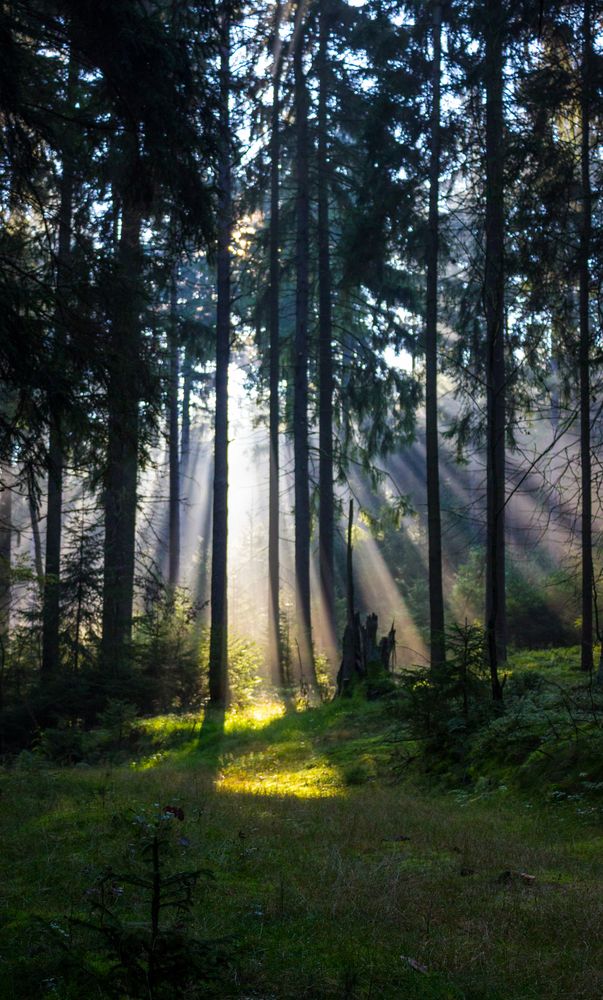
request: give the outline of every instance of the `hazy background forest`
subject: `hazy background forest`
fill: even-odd
[[[359,997],[530,998],[600,996],[603,972],[582,950],[598,923],[595,889],[603,875],[572,857],[555,823],[601,823],[603,779],[603,520],[603,338],[603,11],[598,0],[223,0],[11,0],[0,4],[0,744],[8,795],[17,799],[48,901],[18,906],[26,872],[12,884],[0,954],[11,983],[5,996],[138,996]],[[564,905],[574,924],[566,955],[561,901],[537,911],[543,950],[516,978],[494,939],[466,965],[456,936],[466,921],[497,922],[489,888],[478,900],[453,887],[485,866],[488,836],[504,855],[507,835],[517,856],[494,882],[510,893],[532,892],[537,864],[544,872],[573,865]],[[369,841],[401,844],[424,829],[429,856],[408,860],[417,920],[400,932],[397,902],[385,909],[384,942],[376,945],[382,914],[367,887],[398,867],[358,876],[355,859]],[[282,823],[301,823],[309,844],[344,852],[350,898],[290,904],[301,883]],[[103,945],[77,944],[72,922],[57,953],[52,916],[64,891],[58,872],[71,850],[98,865],[86,927]],[[456,805],[537,788],[552,842],[510,806],[501,833],[476,806],[471,834],[457,816],[459,848],[447,842],[448,805],[423,797],[454,788]],[[234,886],[206,910],[190,908],[200,870],[163,875],[192,842],[168,833],[193,810],[204,827],[211,863]],[[278,798],[279,833],[263,832],[280,865],[279,889],[267,854],[252,884],[247,842],[266,821],[261,796]],[[138,876],[118,867],[119,823],[104,808],[110,799],[115,818],[133,809],[141,840]],[[52,863],[39,860],[34,829],[59,829],[62,810],[74,826]],[[314,937],[313,913],[336,913],[341,905],[349,944]],[[275,930],[295,912],[306,949],[288,972],[295,935]],[[144,905],[123,886],[151,893],[148,925],[118,915]],[[234,933],[246,957],[193,935]],[[245,922],[250,912],[275,922],[263,945]],[[88,846],[70,847],[80,795]],[[395,974],[390,960],[401,932],[410,951]],[[255,948],[273,948],[265,976],[254,963]],[[188,916],[163,932],[162,906]],[[361,924],[375,947],[351,954]],[[67,890],[77,913],[85,871]],[[432,897],[442,929],[440,952],[432,935]],[[521,920],[510,914],[507,934],[523,943]],[[351,823],[351,842],[339,845],[338,823]],[[279,902],[256,902],[264,882]],[[414,833],[398,830],[400,809]],[[46,928],[39,942],[30,914]]]
[[[40,726],[81,683],[89,721],[108,697],[122,697],[146,709],[197,705],[211,685],[215,702],[227,698],[227,660],[271,683],[290,685],[334,680],[346,615],[346,516],[353,497],[357,609],[396,624],[398,665],[444,661],[445,624],[483,621],[493,677],[507,649],[582,644],[583,669],[592,670],[592,646],[599,633],[596,598],[601,570],[598,443],[600,432],[600,11],[579,5],[329,3],[323,6],[249,4],[240,9],[183,4],[104,6],[18,4],[4,15],[2,447],[2,698],[4,707],[38,699],[28,713]]]

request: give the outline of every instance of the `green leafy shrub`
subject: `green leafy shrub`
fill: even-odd
[[[190,708],[200,705],[205,695],[205,679],[200,667],[200,637],[199,620],[201,605],[193,602],[184,588],[170,589],[158,574],[150,574],[143,587],[143,605],[141,613],[136,617],[133,644],[133,658],[147,685],[146,704],[139,706],[145,711],[167,712],[175,708]]]
[[[185,815],[179,806],[169,805],[149,817],[143,812],[134,817],[136,840],[133,863],[130,869],[118,872],[106,867],[86,893],[91,917],[71,919],[74,931],[84,931],[84,939],[75,957],[82,966],[86,966],[108,997],[147,997],[151,1000],[176,996],[205,996],[210,983],[220,975],[226,962],[225,942],[200,940],[190,929],[193,894],[200,877],[213,877],[206,868],[181,869],[174,866],[186,851],[189,841],[182,831]],[[97,956],[105,960],[98,963]]]
[[[234,636],[229,640],[228,651],[229,679],[232,702],[237,705],[244,705],[251,701],[256,690],[259,685],[263,666],[263,655],[258,645],[254,641]]]
[[[543,745],[550,733],[549,719],[543,717],[537,705],[533,703],[523,704],[520,711],[507,713],[500,717],[493,719],[476,734],[472,740],[470,758],[475,764],[477,769],[482,770],[488,761],[506,765],[523,763],[533,752]],[[561,725],[566,721],[558,713],[555,720]]]
[[[66,765],[82,762],[89,747],[87,735],[78,725],[64,724],[56,727],[50,727],[42,731],[38,737],[36,750],[44,758],[55,763]]]
[[[136,706],[118,699],[111,699],[104,710],[98,715],[98,721],[101,729],[105,730],[112,741],[121,746],[124,740],[131,734],[137,715]]]
[[[179,806],[169,805],[150,814],[142,812],[122,824],[128,838],[129,864],[119,871],[109,867],[101,868],[85,893],[81,913],[49,920],[37,918],[22,920],[2,932],[3,949],[12,935],[17,956],[25,949],[30,959],[24,964],[17,957],[11,971],[17,974],[11,996],[24,1000],[53,996],[66,999],[96,996],[114,1000],[168,1000],[174,997],[195,998],[223,995],[218,984],[224,976],[232,948],[231,941],[202,939],[193,931],[191,910],[194,893],[200,879],[214,877],[206,868],[181,867],[188,848],[184,812]]]
[[[457,762],[464,760],[469,738],[494,712],[491,701],[489,680],[484,667],[483,646],[483,631],[479,626],[466,624],[464,626],[454,625],[447,634],[449,657],[438,669],[424,668],[406,672],[402,683],[401,698],[396,701],[394,710],[404,721],[412,737],[420,743],[425,754]]]

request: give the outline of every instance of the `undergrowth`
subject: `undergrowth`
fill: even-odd
[[[447,716],[463,722],[449,728],[447,749],[439,754],[419,730],[427,718],[441,728],[423,678],[415,676],[423,702],[412,723],[404,707],[413,704],[408,691],[368,703],[359,696],[296,712],[262,698],[226,713],[137,719],[121,704],[112,705],[93,739],[112,741],[113,751],[61,768],[44,747],[15,758],[2,773],[3,900],[0,915],[0,997],[5,1000],[135,997],[148,985],[150,942],[153,936],[153,823],[162,822],[171,839],[159,869],[181,895],[183,907],[165,910],[165,983],[157,978],[156,995],[333,1000],[399,1000],[588,1000],[603,993],[603,963],[593,945],[598,939],[603,871],[601,867],[599,697],[558,653],[513,660],[505,687],[505,714],[495,716],[481,704],[483,676],[465,667],[448,678]],[[201,964],[195,971],[174,971],[189,947]],[[133,984],[127,978],[125,944],[136,961]]]

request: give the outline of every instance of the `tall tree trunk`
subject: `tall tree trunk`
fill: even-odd
[[[62,524],[64,455],[62,399],[60,392],[50,391],[48,400],[49,412],[48,485],[42,636],[42,675],[46,678],[56,673],[60,664],[60,575]],[[61,370],[67,333],[67,314],[66,301],[69,279],[68,273],[71,250],[71,239],[74,178],[71,157],[67,153],[64,157],[61,182],[56,273],[56,293],[54,363],[58,377],[62,378]]]
[[[179,358],[177,301],[177,266],[175,266],[171,279],[170,288],[169,368],[169,556],[168,583],[172,591],[178,585],[180,564],[180,474],[178,440],[179,426]]]
[[[8,463],[3,462],[1,467],[0,486],[0,666],[3,667],[6,653],[6,645],[9,636],[11,593],[11,558],[12,536],[12,480]]]
[[[76,612],[73,633],[73,649],[72,668],[74,673],[78,672],[80,659],[82,622],[84,597],[84,569],[86,552],[84,528],[84,516],[82,513],[80,524],[80,533],[78,545],[78,563],[77,580],[76,603]]]
[[[335,635],[334,554],[333,424],[333,401],[334,387],[332,337],[332,289],[330,251],[328,125],[327,116],[329,15],[326,0],[322,0],[320,10],[318,66],[319,93],[318,116],[318,268],[319,290],[319,555],[320,577],[325,619],[330,641]]]
[[[502,691],[498,670],[506,658],[505,543],[505,388],[504,285],[504,178],[503,55],[504,13],[499,0],[485,0],[486,30],[485,72],[486,76],[486,237],[484,296],[486,324],[487,438],[487,501],[486,582],[486,636],[493,700],[502,701]]]
[[[581,95],[580,100],[581,134],[581,224],[578,267],[579,275],[579,310],[580,436],[581,484],[582,515],[581,530],[582,592],[581,669],[590,673],[593,668],[593,566],[592,543],[592,472],[591,468],[590,355],[589,290],[590,278],[589,267],[592,221],[592,198],[590,176],[590,72],[592,41],[591,12],[590,0],[584,0],[582,28]]]
[[[430,628],[430,653],[432,669],[445,662],[445,629],[443,592],[439,462],[437,371],[438,278],[439,224],[438,204],[439,198],[440,154],[441,141],[440,130],[441,32],[442,6],[439,0],[433,0],[433,44],[430,175],[427,255],[425,348],[426,352],[426,452]]]
[[[270,341],[269,386],[269,525],[268,536],[269,588],[269,653],[272,681],[283,687],[285,682],[280,631],[280,568],[279,545],[280,523],[279,496],[279,431],[280,417],[279,394],[280,368],[280,264],[279,255],[280,225],[280,89],[282,66],[282,53],[279,35],[281,8],[277,1],[275,13],[270,151],[271,166],[270,217],[270,234],[269,336]]]
[[[310,511],[309,488],[308,401],[308,327],[309,305],[309,154],[307,85],[303,67],[305,27],[304,21],[305,5],[300,2],[297,8],[294,47],[294,88],[297,174],[296,181],[296,297],[294,352],[294,391],[293,414],[295,526],[295,562],[297,626],[302,672],[307,672],[311,682],[315,681],[312,641],[310,574]]]
[[[209,681],[210,703],[215,706],[224,706],[228,693],[227,641],[228,637],[227,586],[228,495],[228,372],[230,353],[230,250],[232,203],[230,149],[230,26],[228,8],[226,3],[222,9],[220,84],[220,139],[221,143],[218,184],[217,319],[217,334],[214,469],[211,585],[211,620],[209,666]]]
[[[141,363],[140,284],[142,259],[140,241],[142,214],[133,191],[127,191],[122,200],[122,222],[117,264],[118,281],[116,303],[110,335],[107,399],[108,419],[107,452],[104,491],[105,533],[101,654],[106,671],[119,674],[128,664],[132,625],[135,554],[140,385],[139,368]]]
[[[191,346],[187,344],[184,351],[183,374],[183,391],[181,425],[180,461],[181,477],[186,473],[190,449],[190,439],[191,417],[190,413],[193,378],[193,367]]]
[[[353,527],[354,509],[353,498],[349,499],[349,506],[347,536],[347,548],[346,573],[347,585],[346,589],[347,603],[347,621],[349,627],[353,626],[355,614],[354,579],[353,572]]]
[[[40,591],[40,596],[43,596],[43,590],[44,564],[42,552],[42,546],[39,521],[40,521],[39,498],[37,491],[34,473],[30,470],[27,477],[27,488],[28,502],[34,547],[34,563]]]

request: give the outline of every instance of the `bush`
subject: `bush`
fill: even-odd
[[[127,866],[117,871],[107,867],[100,870],[84,895],[80,913],[48,920],[22,917],[2,929],[3,964],[9,971],[10,997],[28,999],[54,996],[70,1000],[83,997],[160,1000],[177,997],[189,999],[223,995],[222,985],[232,950],[231,941],[202,939],[194,933],[191,907],[198,880],[213,877],[205,868],[182,867],[189,839],[183,835],[184,813],[180,806],[168,805],[153,815],[137,814],[132,822],[123,822],[128,836]]]
[[[252,640],[247,640],[236,636],[230,639],[228,648],[229,680],[232,704],[243,705],[250,702],[259,684],[263,665],[263,655],[257,644]]]
[[[37,742],[37,752],[43,757],[52,762],[64,765],[73,764],[83,761],[85,755],[88,748],[87,743],[87,734],[78,726],[67,724],[60,726],[47,728],[40,733]]]
[[[178,587],[174,592],[158,577],[152,577],[146,582],[143,592],[143,611],[135,620],[133,647],[133,660],[146,682],[146,700],[140,707],[143,711],[167,712],[173,709],[199,707],[205,694],[204,678],[200,668],[200,653],[201,637],[199,625],[201,605],[192,602],[186,590]]]
[[[402,695],[395,710],[404,720],[412,736],[420,742],[426,754],[440,757],[459,762],[464,759],[470,735],[492,716],[494,709],[490,696],[490,686],[483,659],[483,631],[478,625],[452,626],[447,635],[449,657],[444,665],[436,670],[421,668],[405,674],[402,686]]]
[[[488,761],[504,764],[521,764],[537,749],[544,743],[550,730],[548,722],[533,705],[523,705],[521,711],[507,714],[492,720],[475,736],[472,742],[470,757],[477,770],[483,770]],[[559,722],[564,721],[558,717]]]

